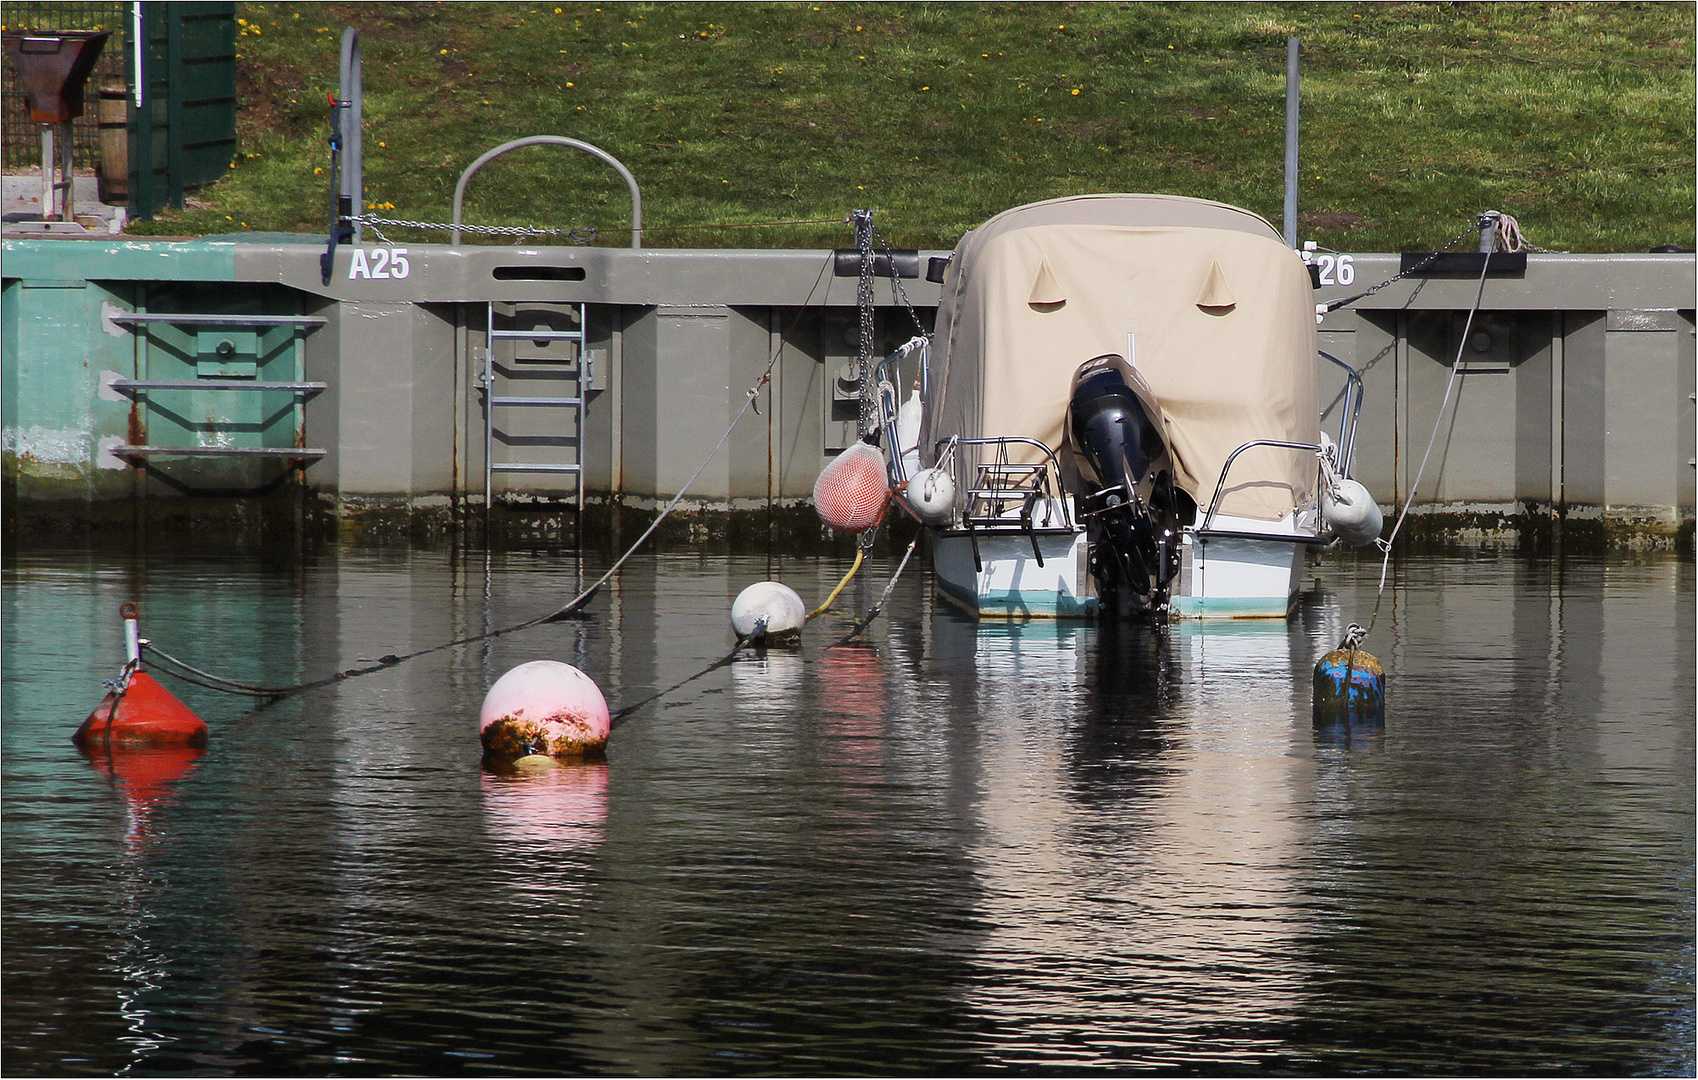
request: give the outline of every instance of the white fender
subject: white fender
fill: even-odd
[[[1383,527],[1382,512],[1368,490],[1356,480],[1338,478],[1322,484],[1321,497],[1322,514],[1326,522],[1345,544],[1353,547],[1369,544],[1378,539]]]
[[[906,499],[910,507],[919,518],[928,525],[935,527],[945,527],[953,523],[955,516],[955,506],[957,491],[954,479],[947,471],[936,468],[927,468],[919,471],[910,481],[906,490]]]

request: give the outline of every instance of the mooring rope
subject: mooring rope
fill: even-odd
[[[1412,484],[1410,491],[1389,535],[1374,542],[1383,554],[1382,566],[1374,609],[1368,627],[1357,637],[1358,642],[1372,632],[1380,612],[1393,544],[1418,495],[1418,490],[1441,428],[1461,371],[1462,355],[1467,345],[1472,324],[1482,302],[1484,285],[1490,264],[1490,258],[1484,258],[1475,296],[1459,340],[1451,371],[1426,449]]]
[[[283,687],[258,686],[228,679],[192,666],[143,640],[140,647],[180,671],[164,670],[163,673],[204,688],[235,695],[275,700],[349,679],[383,671],[417,657],[525,630],[547,623],[576,617],[597,593],[647,541],[684,498],[730,438],[735,429],[755,403],[762,388],[769,383],[786,341],[808,309],[827,271],[834,263],[829,254],[789,329],[782,333],[765,369],[746,393],[744,403],[701,464],[656,518],[599,579],[565,605],[542,616],[499,629],[457,639],[406,654],[386,654],[367,666],[349,668],[319,679]]]

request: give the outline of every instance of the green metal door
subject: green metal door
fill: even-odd
[[[184,190],[219,179],[228,168],[236,149],[235,6],[226,2],[150,2],[141,4],[142,30],[140,105],[132,71],[131,106],[131,217],[145,220],[164,205],[182,207]]]

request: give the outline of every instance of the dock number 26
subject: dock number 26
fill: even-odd
[[[352,255],[347,276],[349,280],[361,278],[378,279],[406,279],[410,273],[410,263],[407,257],[409,249],[400,247],[376,247],[371,250],[369,261],[365,248],[352,248]]]
[[[1319,270],[1319,284],[1350,286],[1355,280],[1353,256],[1346,254],[1319,254],[1316,259]]]

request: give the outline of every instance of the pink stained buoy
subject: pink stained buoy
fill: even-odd
[[[602,757],[612,724],[607,701],[593,680],[579,669],[558,661],[542,660],[522,664],[503,675],[487,692],[480,713],[480,736],[486,754],[498,759],[515,759],[538,753],[565,760]]]
[[[883,515],[889,492],[884,456],[877,447],[858,441],[838,455],[819,475],[813,491],[816,512],[824,523],[839,531],[857,533],[877,524]]]

